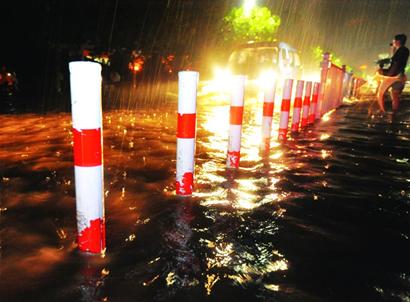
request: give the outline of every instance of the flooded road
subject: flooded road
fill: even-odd
[[[103,117],[107,251],[103,257],[83,255],[76,250],[76,231],[71,119],[69,114],[25,115],[0,115],[0,173],[1,261],[0,296],[2,301],[368,301],[410,301],[410,101],[403,102],[402,112],[393,117],[367,114],[368,103],[358,103],[342,107],[282,145],[273,140],[269,154],[259,154],[261,110],[263,105],[255,100],[246,100],[243,128],[241,168],[237,171],[226,170],[225,166],[229,121],[229,105],[213,104],[199,98],[196,161],[196,184],[194,197],[182,199],[175,196],[176,105],[170,105],[158,110],[140,109],[133,111],[106,111]],[[277,137],[278,116],[276,112],[273,137]]]

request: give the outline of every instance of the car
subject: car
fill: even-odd
[[[276,81],[277,92],[277,96],[281,95],[281,90],[285,79],[301,79],[303,71],[299,55],[295,48],[284,42],[272,41],[274,42],[249,42],[235,47],[231,52],[224,66],[215,67],[214,72],[213,79],[208,81],[201,81],[199,89],[199,96],[214,96],[214,102],[221,100],[225,100],[231,91],[231,80],[234,75],[244,75],[247,77],[246,88],[247,95],[251,97],[257,96],[259,98],[260,92],[271,87]]]
[[[302,76],[302,67],[299,55],[295,48],[284,42],[272,41],[274,42],[249,42],[235,47],[230,54],[224,67],[215,67],[213,80],[205,83],[201,89],[201,94],[218,93],[229,93],[230,88],[229,81],[234,75],[243,75],[247,76],[247,92],[257,92],[263,89],[271,87],[275,80],[280,91],[284,79],[300,79]]]
[[[281,78],[298,78],[301,74],[301,65],[300,58],[296,50],[288,44],[284,42],[248,42],[248,43],[241,45],[234,49],[229,57],[227,64],[228,70],[233,74],[245,74],[250,80],[260,78],[267,74],[275,75]]]

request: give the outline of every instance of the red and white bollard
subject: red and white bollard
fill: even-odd
[[[315,118],[319,120],[322,116],[324,114],[328,111],[326,111],[327,104],[325,103],[324,96],[326,88],[327,76],[329,68],[330,62],[330,53],[324,53],[323,56],[323,60],[321,64],[321,75],[320,88],[318,101],[316,113]]]
[[[355,92],[355,91],[357,87],[357,80],[355,76],[353,74],[350,80],[351,81],[350,86],[349,97],[351,98],[356,97]]]
[[[308,124],[312,124],[315,122],[315,118],[317,107],[318,98],[319,94],[320,83],[314,82],[313,88],[312,99],[310,106],[309,115]]]
[[[311,83],[310,81],[306,83],[304,99],[303,104],[302,116],[301,127],[304,128],[308,125],[309,112],[310,106],[310,102],[312,90],[312,81]]]
[[[262,124],[262,137],[261,150],[266,151],[270,149],[270,144],[272,124],[273,114],[274,110],[274,106],[276,86],[276,81],[272,81],[272,86],[265,88],[264,95],[263,113]]]
[[[353,83],[353,97],[357,98],[357,93],[359,80],[358,78],[354,78]]]
[[[242,127],[243,113],[244,99],[244,91],[246,76],[240,75],[234,77],[232,83],[232,88],[230,114],[229,140],[228,144],[227,165],[228,168],[239,168],[240,152],[241,143]]]
[[[194,169],[195,138],[196,134],[196,108],[197,88],[199,77],[199,73],[194,71],[180,71],[178,74],[179,79],[178,86],[178,110],[177,133],[177,152],[176,175],[176,195],[186,196],[191,195],[193,191]]]
[[[344,95],[345,90],[345,86],[346,70],[346,65],[342,65],[341,71],[339,73],[339,91],[337,107],[338,109],[343,103],[343,101],[345,94]]]
[[[97,63],[81,61],[79,62],[69,62],[70,77],[74,149],[75,183],[78,236],[77,238],[79,250],[92,253],[103,253],[106,247],[105,238],[104,200],[103,187],[103,165],[102,142],[102,119],[101,96],[101,65]]]
[[[302,97],[304,85],[304,81],[298,80],[296,86],[296,94],[295,96],[293,109],[292,122],[291,131],[294,132],[298,132],[299,130],[300,119],[300,115],[302,107]]]
[[[286,141],[288,129],[289,119],[290,103],[292,91],[293,81],[292,79],[286,79],[284,85],[283,89],[283,93],[281,107],[279,126],[278,140],[281,141]]]

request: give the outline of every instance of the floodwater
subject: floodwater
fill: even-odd
[[[261,104],[254,100],[246,100],[241,169],[234,171],[225,168],[229,106],[199,99],[196,159],[196,185],[194,197],[180,198],[174,195],[176,112],[175,104],[159,109],[141,109],[130,111],[106,111],[103,118],[104,135],[105,197],[107,249],[105,256],[92,256],[79,253],[76,248],[75,200],[70,114],[27,115],[0,115],[1,230],[0,301],[301,301],[410,301],[410,101],[403,102],[402,112],[393,117],[389,115],[368,114],[368,103],[356,103],[339,109],[282,145],[273,140],[269,154],[259,154]],[[277,136],[277,116],[272,135]]]

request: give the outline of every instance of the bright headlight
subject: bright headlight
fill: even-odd
[[[225,80],[230,79],[232,75],[231,72],[227,69],[216,67],[214,70],[214,80],[218,81],[221,80]]]
[[[314,72],[310,72],[312,73],[306,73],[302,78],[302,80],[306,81],[319,82],[320,82],[320,73],[316,72],[316,73]]]
[[[257,80],[258,86],[262,88],[267,88],[272,87],[277,78],[277,74],[275,71],[271,70],[261,73]]]
[[[229,89],[232,76],[231,72],[227,69],[219,68],[220,67],[215,67],[213,71],[214,76],[212,80],[207,82],[203,87],[201,91],[201,93],[205,94],[210,93],[222,93],[229,92]]]

